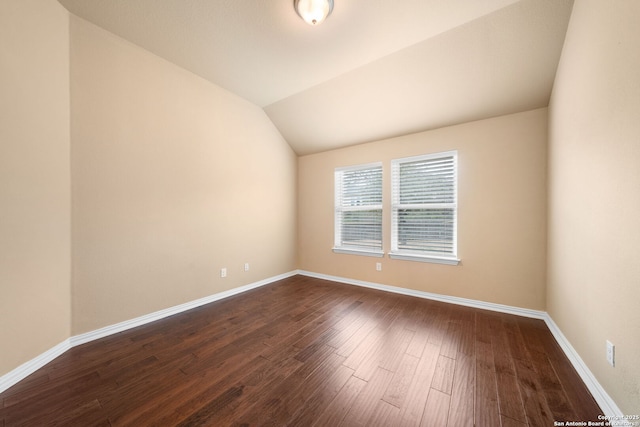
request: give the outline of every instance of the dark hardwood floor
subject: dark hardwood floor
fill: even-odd
[[[601,411],[542,321],[475,309],[324,281],[302,276],[294,277],[72,349],[0,395],[0,426],[224,426],[228,425],[309,426],[553,426],[555,421],[595,421]]]

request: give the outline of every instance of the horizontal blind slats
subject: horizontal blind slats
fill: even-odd
[[[343,171],[338,172],[339,176],[340,206],[358,206],[382,203],[382,167],[376,167],[369,169],[362,169]]]
[[[455,180],[455,159],[451,156],[439,159],[427,159],[407,162],[399,165],[395,172],[396,178],[399,182],[398,195],[399,203],[434,203],[453,202],[454,198]]]
[[[382,167],[377,165],[366,167],[358,167],[351,169],[344,169],[336,170],[336,221],[336,232],[335,243],[336,247],[382,250]]]
[[[392,250],[426,254],[455,255],[456,223],[456,156],[448,154],[441,157],[427,156],[421,158],[405,159],[392,162]]]

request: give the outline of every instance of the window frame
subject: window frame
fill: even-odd
[[[391,160],[391,249],[389,253],[390,258],[395,259],[453,265],[458,265],[460,261],[457,250],[458,216],[458,150],[449,151],[395,159]],[[399,170],[402,164],[424,161],[436,160],[453,157],[453,203],[400,203],[400,177]],[[398,249],[399,229],[398,221],[399,213],[403,209],[418,209],[422,210],[453,209],[453,224],[451,248],[451,253],[430,251]]]
[[[334,173],[334,245],[332,249],[334,253],[360,255],[374,257],[383,257],[384,253],[383,244],[384,240],[383,223],[383,177],[384,171],[382,162],[369,163],[335,168]],[[342,226],[343,213],[346,212],[363,211],[362,210],[380,210],[380,249],[354,245],[343,245]],[[343,199],[344,191],[343,181],[344,173],[367,170],[380,169],[380,199],[379,203],[353,206],[346,206],[342,203]]]

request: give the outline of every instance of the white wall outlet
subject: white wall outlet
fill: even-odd
[[[381,262],[377,262],[376,265],[376,271],[382,271],[382,264]]]
[[[220,273],[220,277],[223,278],[227,276],[227,269],[225,268],[221,268]]]
[[[606,343],[606,355],[607,361],[611,366],[615,366],[615,346],[611,342],[607,340]]]
[[[245,263],[244,266],[244,270],[245,272],[249,271],[249,263]]]

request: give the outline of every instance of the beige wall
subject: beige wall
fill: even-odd
[[[545,310],[546,232],[546,174],[547,108],[490,119],[307,156],[299,157],[298,219],[299,223],[299,268],[314,272],[418,290],[540,310]],[[459,160],[459,206],[458,253],[462,261],[459,266],[452,266],[333,253],[334,168],[377,161],[383,161],[384,187],[383,237],[385,252],[390,250],[390,159],[458,149]],[[384,263],[381,273],[375,270],[376,261]]]
[[[299,268],[314,272],[533,309],[547,310],[595,375],[625,413],[640,414],[640,343],[638,339],[640,282],[638,213],[640,209],[640,84],[637,77],[640,66],[640,3],[621,0],[613,7],[598,0],[576,1],[549,110],[549,154],[547,150],[547,108],[297,158],[261,109],[78,18],[71,17],[55,0],[6,0],[0,3],[0,284],[0,376],[71,336]],[[459,267],[333,253],[333,171],[337,167],[383,160],[385,176],[384,250],[389,251],[389,171],[391,159],[454,149],[459,151]],[[606,365],[604,340],[616,343],[616,368]],[[228,278],[219,278],[220,267],[228,267]],[[383,272],[375,272],[375,262],[383,262]],[[245,261],[251,264],[250,272],[241,271]]]
[[[66,340],[70,333],[70,255],[69,80],[68,13],[56,2],[41,0],[2,0],[0,4],[0,324],[0,376]]]
[[[71,16],[71,76],[73,232],[73,334],[79,334],[245,284],[294,270],[296,266],[296,156],[260,108],[85,21]],[[221,267],[228,268],[228,277],[220,278]],[[250,271],[243,272],[244,262],[250,263]]]
[[[548,311],[601,384],[626,414],[640,414],[640,262],[638,256],[640,245],[640,25],[640,1],[622,0],[612,3],[592,0],[575,3],[555,84],[550,108],[549,191]],[[616,344],[616,367],[608,366],[605,357],[605,343],[607,339]]]

